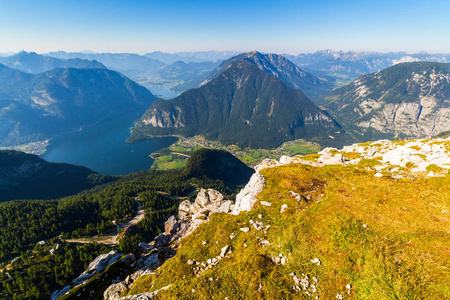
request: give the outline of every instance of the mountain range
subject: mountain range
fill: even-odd
[[[67,59],[60,59],[52,57],[44,56],[38,54],[34,52],[27,53],[23,51],[15,55],[2,58],[0,58],[0,63],[11,68],[17,69],[26,72],[35,74],[51,70],[57,68],[78,68],[101,69],[106,69],[106,67],[102,64],[97,61],[77,58]]]
[[[271,56],[262,55],[257,52],[251,52],[230,60],[216,69],[219,74],[208,82],[197,89],[189,90],[178,97],[167,101],[160,100],[155,102],[145,113],[132,131],[129,141],[136,141],[150,136],[169,135],[193,136],[199,134],[205,135],[209,139],[218,140],[225,144],[237,144],[243,147],[260,148],[268,148],[275,147],[286,141],[303,138],[320,141],[326,144],[332,142],[336,143],[345,137],[345,133],[337,122],[326,113],[315,105],[298,89],[291,88],[278,76],[282,76],[286,80],[292,79],[284,73],[277,73],[274,64],[266,64],[266,60],[258,58],[280,59],[276,63],[284,63],[284,59],[278,56]]]
[[[358,140],[372,140],[380,138],[401,139],[406,138],[431,137],[450,128],[450,64],[446,64],[427,62],[413,62],[399,64],[378,72],[361,77],[344,87],[334,90],[320,101],[324,108],[342,124]]]
[[[52,52],[44,54],[46,56],[64,59],[76,59],[76,58],[88,60],[95,60],[102,63],[109,69],[121,72],[130,77],[130,75],[138,75],[141,73],[149,73],[154,72],[165,65],[163,62],[141,55],[129,53],[90,53],[57,51],[59,52]]]
[[[342,79],[344,84],[360,76],[379,71],[399,63],[407,62],[422,61],[439,62],[443,63],[450,62],[450,54],[431,54],[424,52],[413,54],[409,54],[405,52],[392,52],[388,53],[370,52],[341,51],[323,50],[312,53],[303,53],[296,55],[284,54],[284,56],[305,70],[317,76],[326,78],[331,81],[335,80],[342,81]]]
[[[177,61],[182,61],[187,63],[192,62],[202,62],[209,61],[224,60],[237,55],[241,53],[240,51],[207,51],[187,52],[183,52],[167,53],[159,51],[148,53],[144,55],[146,56],[155,59],[159,60],[167,64],[170,64]]]
[[[126,77],[116,72],[105,69],[91,69],[59,68],[37,74],[29,74],[0,64],[0,145],[5,146],[21,144],[50,138],[66,132],[77,130],[81,127],[94,124],[102,120],[116,116],[128,111],[132,111],[147,107],[156,99],[147,89],[135,83]]]

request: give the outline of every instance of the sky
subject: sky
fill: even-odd
[[[232,0],[214,1],[192,0],[188,1],[162,0],[38,0],[0,0],[0,52],[34,51],[40,53],[62,50],[71,52],[89,50],[96,52],[127,52],[143,54],[155,51],[165,52],[222,50],[257,51],[294,54],[312,52],[323,49],[386,52],[405,51],[409,53],[424,51],[432,53],[450,53],[450,0],[388,0],[352,0],[278,0],[238,1]]]

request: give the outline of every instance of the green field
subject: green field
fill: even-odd
[[[162,149],[156,152],[152,153],[151,157],[155,160],[152,166],[152,169],[159,170],[164,170],[177,169],[183,167],[188,157],[196,150],[203,148],[207,148],[220,149],[228,151],[240,159],[248,165],[253,166],[259,163],[266,158],[277,159],[283,155],[291,156],[298,155],[304,155],[314,153],[316,153],[322,149],[322,147],[316,144],[302,140],[290,141],[285,143],[279,147],[271,150],[261,149],[242,149],[235,145],[229,145],[225,146],[218,142],[205,140],[202,136],[198,136],[187,139],[181,139],[176,143],[167,148]]]

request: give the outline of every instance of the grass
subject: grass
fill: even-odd
[[[154,275],[141,278],[133,285],[128,294],[156,290],[171,284],[170,288],[159,293],[156,299],[268,299],[312,299],[292,288],[294,282],[289,275],[292,271],[299,276],[303,274],[318,278],[317,295],[322,299],[335,299],[338,293],[353,299],[450,299],[450,216],[441,211],[450,211],[450,177],[404,179],[374,178],[374,172],[365,169],[366,165],[348,166],[327,166],[319,168],[297,164],[262,170],[267,182],[258,198],[273,203],[270,207],[256,203],[252,210],[238,215],[214,214],[209,223],[203,224],[193,233],[183,240],[176,256],[166,262]],[[224,245],[230,245],[233,252],[216,266],[197,276],[186,260],[204,261],[218,255]],[[268,230],[258,231],[249,224],[249,220],[256,220],[271,226]],[[288,258],[286,265],[276,265],[271,258],[280,254]],[[309,201],[297,202],[291,195],[291,191],[301,194]],[[260,239],[271,242],[267,247],[260,247]],[[320,258],[321,265],[311,264],[312,258]],[[279,210],[284,203],[288,208],[282,215]],[[240,227],[252,227],[247,233],[241,231]],[[210,241],[206,246],[201,245],[204,240]],[[347,284],[351,285],[350,294],[346,288]],[[232,240],[229,236],[232,232],[236,235]]]

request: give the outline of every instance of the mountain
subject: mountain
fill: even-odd
[[[107,68],[121,72],[130,77],[138,75],[141,73],[154,72],[166,64],[162,62],[142,55],[127,53],[96,53],[74,52],[69,52],[60,51],[56,52],[51,52],[44,55],[64,59],[70,59],[77,58],[89,60],[95,60],[104,64]]]
[[[178,61],[182,61],[186,63],[193,62],[201,62],[227,59],[233,56],[240,54],[242,52],[236,51],[209,51],[187,52],[177,52],[170,54],[171,53],[166,53],[159,51],[154,52],[145,54],[145,56],[162,61],[168,64]]]
[[[133,129],[129,141],[134,141],[147,138],[148,136],[175,135],[191,136],[201,134],[208,139],[217,140],[225,144],[238,144],[243,147],[260,148],[270,148],[275,147],[286,141],[302,138],[319,141],[324,143],[333,142],[333,138],[337,136],[336,143],[345,137],[344,131],[328,114],[317,107],[299,90],[291,88],[275,75],[263,71],[255,64],[245,59],[239,59],[234,61],[221,73],[200,88],[190,90],[171,100],[165,101],[157,101],[147,110]]]
[[[438,138],[449,138],[450,136],[450,130],[448,131],[442,132],[435,136]]]
[[[96,61],[92,61],[84,59],[74,58],[76,59],[63,59],[65,60],[40,55],[34,52],[28,53],[23,51],[15,55],[3,58],[0,58],[0,63],[11,68],[17,69],[26,72],[35,74],[51,70],[57,68],[74,68],[105,69],[106,67],[102,64]]]
[[[16,199],[53,199],[74,194],[99,184],[111,181],[114,177],[102,176],[87,168],[63,163],[50,163],[34,155],[12,150],[0,150],[0,202]]]
[[[191,62],[186,63],[182,61],[176,61],[161,68],[153,74],[149,76],[148,80],[144,81],[148,86],[156,86],[160,85],[170,87],[173,91],[181,92],[198,87],[203,78],[216,68],[220,63],[219,61]]]
[[[241,161],[230,153],[223,150],[216,150],[203,148],[194,152],[189,158],[186,164],[183,168],[183,171],[188,178],[199,178],[206,177],[215,180],[221,180],[228,186],[244,185],[250,178],[254,171],[254,170],[246,165]]]
[[[448,299],[450,295],[450,246],[448,216],[450,209],[450,139],[431,140],[389,141],[383,140],[347,146],[342,149],[328,148],[311,156],[284,157],[278,161],[266,160],[256,167],[257,171],[237,196],[234,203],[213,189],[201,189],[195,199],[185,200],[179,204],[177,211],[167,219],[163,233],[151,240],[137,240],[133,251],[91,280],[70,290],[63,290],[61,294],[67,293],[64,299],[128,299],[362,299]],[[101,256],[92,262],[100,267]]]
[[[147,89],[138,85],[126,77],[116,72],[105,69],[55,69],[34,75],[9,68],[0,64],[0,145],[5,146],[21,144],[50,138],[60,134],[79,129],[83,126],[91,125],[108,118],[120,115],[124,112],[137,110],[150,105],[156,98]]]
[[[324,80],[318,78],[311,74],[304,71],[284,57],[276,54],[263,54],[256,51],[241,54],[225,61],[205,78],[204,81],[208,81],[215,77],[231,66],[233,62],[245,60],[252,63],[265,72],[273,75],[279,78],[289,86],[292,88],[300,89],[308,97],[313,98],[328,93],[333,88],[332,84]]]
[[[339,121],[358,139],[369,140],[384,138],[430,137],[450,128],[450,64],[445,64],[425,62],[415,62],[399,64],[378,72],[361,77],[347,86],[335,90],[321,100],[325,109]]]
[[[330,81],[337,80],[336,82],[352,80],[363,75],[376,72],[399,63],[418,61],[441,62],[450,62],[450,55],[446,54],[431,54],[423,52],[414,54],[409,54],[405,52],[392,52],[388,53],[368,52],[342,51],[322,50],[314,53],[304,53],[297,55],[283,54],[290,60],[299,66],[304,70],[309,72],[317,76],[326,78]]]

